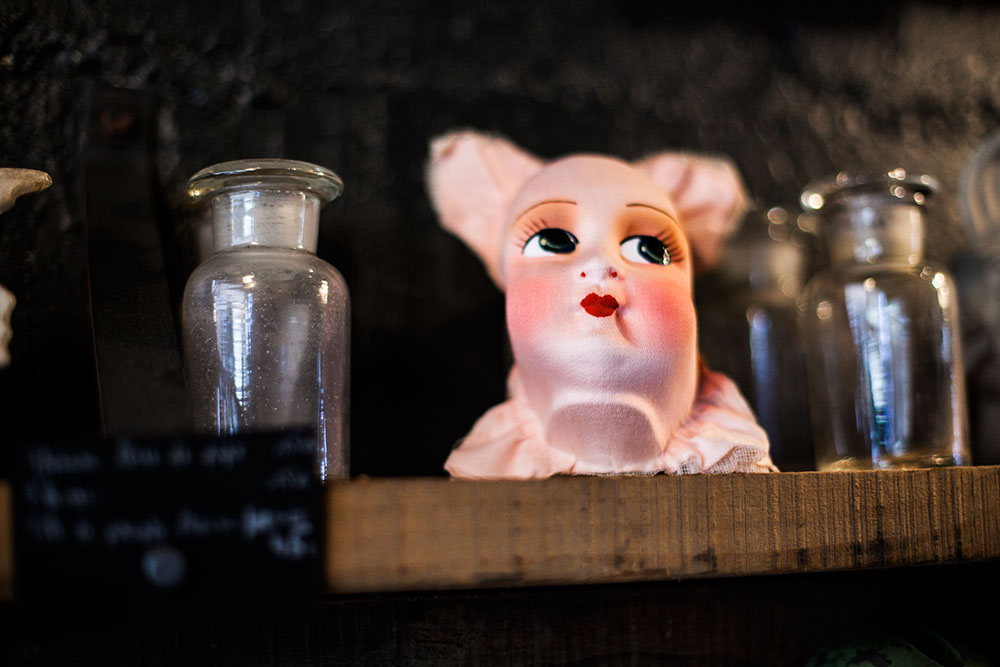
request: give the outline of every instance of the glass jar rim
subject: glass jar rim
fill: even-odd
[[[840,172],[834,176],[815,181],[804,188],[800,195],[800,204],[806,212],[819,212],[832,202],[837,194],[852,191],[875,191],[883,189],[889,194],[899,197],[904,197],[903,191],[908,191],[912,194],[918,193],[922,196],[915,203],[921,203],[925,197],[934,194],[939,188],[939,181],[929,174],[912,173],[901,167],[881,172]],[[897,192],[896,188],[904,188]]]
[[[343,181],[336,173],[324,167],[311,163],[296,160],[270,158],[266,159],[243,159],[218,163],[200,170],[189,179],[186,192],[191,201],[196,203],[226,190],[271,187],[299,189],[315,194],[324,203],[331,201],[343,193]]]

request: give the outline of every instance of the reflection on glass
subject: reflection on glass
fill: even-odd
[[[966,246],[953,265],[959,291],[955,297],[960,299],[963,322],[963,340],[968,388],[971,448],[976,464],[1000,465],[1000,180],[1000,131],[993,130],[975,149],[967,159],[960,175],[957,188],[958,202],[966,238]]]
[[[900,168],[884,174],[839,177],[810,187],[801,195],[804,207],[819,200],[833,267],[810,280],[802,297],[817,465],[824,470],[962,465],[969,463],[964,377],[957,310],[950,275],[923,259],[923,201],[935,189],[933,180],[925,176],[909,176]]]
[[[795,216],[790,216],[785,209],[776,207],[766,211],[750,211],[736,236],[727,241],[718,269],[713,275],[701,279],[698,288],[699,348],[710,367],[723,372],[735,381],[753,409],[760,424],[768,434],[771,458],[781,471],[812,470],[814,463],[806,393],[805,362],[802,351],[796,299],[799,293],[809,237]]]
[[[204,170],[191,179],[191,197],[208,203],[214,229],[214,254],[193,272],[185,291],[183,312],[185,359],[197,426],[220,435],[250,430],[310,427],[317,432],[319,472],[322,478],[347,475],[347,394],[349,305],[346,285],[337,270],[315,256],[320,205],[340,193],[340,180],[330,171],[303,163],[275,160],[228,163]]]

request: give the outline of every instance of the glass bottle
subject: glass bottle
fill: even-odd
[[[699,349],[711,369],[723,372],[735,381],[753,409],[760,424],[768,434],[771,458],[781,471],[809,470],[814,466],[804,360],[796,300],[800,293],[807,256],[809,234],[785,207],[749,211],[735,235],[726,242],[718,267],[711,278],[712,284],[698,285]]]
[[[995,131],[985,138],[975,149],[965,163],[958,181],[958,202],[967,242],[952,266],[960,292],[960,303],[963,320],[963,349],[965,357],[970,425],[970,446],[975,462],[981,465],[1000,465],[1000,343],[1000,254],[1000,131]]]
[[[831,269],[815,276],[806,287],[802,300],[811,407],[818,469],[830,470],[948,466],[969,464],[965,389],[957,297],[951,275],[942,267],[923,259],[924,202],[938,187],[934,178],[896,169],[883,174],[841,175],[806,187],[801,196],[803,208],[820,214],[831,258]]]
[[[347,408],[349,300],[346,284],[337,270],[316,256],[320,208],[342,192],[342,180],[331,171],[317,165],[287,160],[268,159],[225,162],[201,170],[190,179],[187,192],[193,201],[207,204],[212,222],[214,254],[194,270],[186,285],[183,301],[183,333],[185,361],[197,428],[218,434],[307,426],[316,429],[318,469],[321,479],[344,476],[348,473]]]

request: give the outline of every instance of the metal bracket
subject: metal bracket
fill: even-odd
[[[83,173],[92,322],[102,418],[102,429],[105,435],[175,433],[191,429],[190,403],[185,388],[181,355],[169,292],[161,232],[156,213],[155,138],[156,100],[150,94],[116,89],[98,90],[91,113]]]

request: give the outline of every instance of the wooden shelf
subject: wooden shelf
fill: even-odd
[[[738,576],[947,563],[1000,558],[1000,466],[932,470],[634,477],[624,478],[567,477],[535,482],[463,482],[444,479],[374,479],[335,484],[329,489],[327,585],[334,592],[358,592],[550,585]]]
[[[559,585],[757,575],[965,562],[1000,558],[1000,465],[932,470],[621,478],[569,477],[533,482],[464,482],[441,478],[362,479],[333,483],[327,490],[327,589],[337,593]],[[0,599],[11,599],[13,571],[10,485],[0,482]]]

